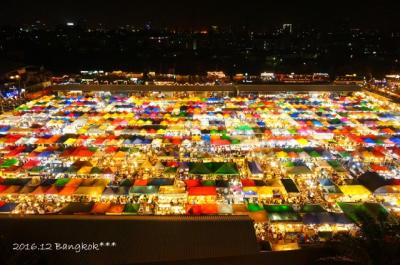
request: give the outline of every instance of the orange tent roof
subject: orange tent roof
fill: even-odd
[[[109,202],[96,202],[91,211],[91,213],[98,214],[102,214],[106,213],[109,209],[111,205],[111,203]]]
[[[30,193],[30,194],[34,195],[38,195],[45,194],[47,190],[48,190],[52,187],[48,186],[38,186],[35,190]]]
[[[73,178],[64,186],[68,187],[66,186],[72,186],[76,187],[80,185],[83,180],[80,178]]]
[[[58,195],[62,195],[66,196],[71,195],[74,193],[77,188],[77,186],[67,186],[66,184],[66,186],[62,188],[60,192],[59,191]]]
[[[54,185],[51,186],[51,187],[46,190],[45,194],[58,194],[60,189],[56,186]]]
[[[107,211],[107,213],[122,213],[125,207],[125,205],[121,204],[112,204]]]

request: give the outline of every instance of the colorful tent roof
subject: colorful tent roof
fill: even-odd
[[[215,187],[207,186],[205,187],[190,187],[188,191],[188,195],[191,196],[216,196],[217,194],[216,189]]]

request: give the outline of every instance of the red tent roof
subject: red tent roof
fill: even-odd
[[[84,157],[90,157],[92,156],[94,152],[90,151],[87,147],[82,147],[84,146],[76,148],[72,153],[71,156]]]
[[[251,179],[243,179],[241,180],[242,186],[256,186],[255,183],[255,181]]]
[[[190,187],[189,190],[189,196],[217,196],[216,187],[210,186],[203,186],[201,187]]]
[[[0,185],[0,192],[1,192],[7,189],[9,187],[6,185]]]
[[[119,150],[119,147],[115,146],[108,146],[105,151],[107,153],[111,153],[115,152]]]
[[[135,179],[134,186],[147,186],[148,181],[145,179],[137,179],[136,181]]]
[[[211,142],[211,144],[216,145],[229,145],[230,143],[230,141],[225,139],[212,139]]]
[[[371,164],[371,169],[375,171],[388,171],[388,168],[384,166],[377,164]]]
[[[30,160],[23,165],[23,169],[30,169],[39,165],[41,163],[37,160]]]
[[[53,185],[48,189],[46,190],[45,194],[58,194],[59,190],[55,185]]]
[[[200,186],[200,181],[197,179],[188,179],[190,180],[186,180],[184,181],[187,187],[196,187]]]
[[[215,204],[203,204],[205,205],[201,205],[201,210],[202,214],[217,214],[218,212],[218,206]]]

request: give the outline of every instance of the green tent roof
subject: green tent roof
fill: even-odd
[[[221,167],[214,172],[215,174],[222,175],[237,175],[239,174],[235,164],[233,163],[224,163]]]
[[[339,155],[343,158],[347,158],[351,156],[349,152],[348,152],[342,151],[344,152],[340,152]]]
[[[281,179],[281,181],[285,189],[288,193],[299,193],[299,191],[296,185],[292,179],[288,178]]]
[[[226,134],[222,134],[224,135],[221,135],[221,139],[223,139],[230,140],[230,136]]]
[[[70,178],[59,178],[61,179],[57,179],[55,183],[54,182],[55,186],[60,187],[62,187],[66,185],[70,180]]]
[[[13,158],[12,159],[8,159],[4,161],[3,162],[0,167],[5,168],[7,168],[15,165],[18,164],[18,160]]]
[[[217,134],[220,132],[218,130],[214,129],[213,128],[210,132],[210,134]]]
[[[281,204],[283,205],[264,205],[264,209],[269,213],[277,213],[290,212],[294,212],[294,210],[291,205],[287,205]]]
[[[132,186],[132,181],[129,179],[124,179],[120,184],[120,186]]]
[[[241,125],[239,127],[238,125],[235,129],[237,130],[244,131],[251,131],[253,130],[251,126],[247,125]]]
[[[35,166],[37,167],[33,167],[33,168],[29,170],[29,172],[36,173],[42,172],[45,168],[45,166]]]
[[[202,186],[216,186],[216,184],[215,180],[203,180],[202,182]]]
[[[317,213],[326,212],[326,211],[321,205],[317,204],[306,204],[301,208],[301,212],[304,213]]]
[[[22,105],[18,107],[15,109],[19,111],[21,110],[24,111],[26,110],[29,110],[29,107],[25,105]]]
[[[341,172],[346,172],[346,171],[342,166],[337,160],[329,160],[327,161],[330,166],[336,170],[334,171]]]
[[[128,203],[125,205],[124,212],[124,213],[135,214],[137,213],[140,207],[140,204],[136,204]]]
[[[88,150],[92,152],[96,152],[97,150],[97,148],[92,146],[87,148],[89,149]]]
[[[309,155],[314,158],[316,158],[320,157],[320,154],[316,151],[314,150],[310,152]]]
[[[275,212],[273,213],[268,213],[268,217],[271,222],[301,222],[302,219],[301,218],[298,213],[292,212]]]
[[[240,144],[240,140],[238,139],[232,139],[232,142],[230,143],[235,144]]]
[[[168,167],[164,169],[164,173],[167,174],[176,174],[177,168],[175,167]]]
[[[250,203],[247,205],[247,209],[251,212],[255,212],[264,210],[264,209],[261,205],[254,203]]]
[[[312,173],[310,169],[306,166],[295,166],[291,168],[286,172],[289,174],[297,175],[308,174]]]
[[[388,212],[381,204],[377,203],[371,203],[367,202],[363,204],[363,206],[366,210],[373,218],[378,220],[381,218],[382,218],[386,219],[389,214]]]
[[[76,173],[78,170],[79,169],[74,166],[72,166],[68,168],[66,172],[67,173]]]
[[[206,163],[195,163],[188,167],[190,167],[189,173],[192,174],[210,174],[214,173],[204,164]]]
[[[328,160],[329,165],[331,165],[333,167],[339,167],[340,165],[340,163],[338,161],[334,160]]]
[[[154,194],[158,192],[159,187],[157,186],[132,186],[129,191],[130,194]]]
[[[65,207],[61,210],[61,213],[66,214],[82,213],[86,213],[90,212],[93,207],[94,203],[95,202],[71,202]]]
[[[102,174],[102,170],[101,169],[97,167],[93,167],[91,170],[90,174]]]
[[[294,162],[290,161],[285,163],[285,167],[294,167],[295,166]]]
[[[363,216],[366,216],[373,219],[373,220],[377,221],[381,219],[386,219],[388,215],[388,211],[380,204],[376,203],[363,203],[365,204],[357,203],[349,203],[339,202],[338,204],[339,206],[348,218],[354,222],[360,223],[362,220]]]
[[[210,162],[208,163],[190,163],[189,166],[189,173],[192,174],[208,174],[227,175],[238,175],[238,171],[235,163]]]

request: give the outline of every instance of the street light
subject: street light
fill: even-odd
[[[17,74],[16,76],[15,74],[15,79],[18,80],[18,87],[20,90],[21,86],[21,76]]]

